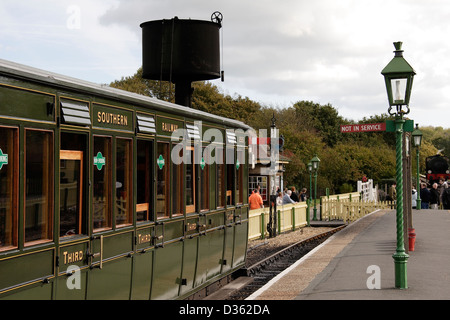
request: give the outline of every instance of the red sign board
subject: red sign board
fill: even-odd
[[[373,132],[386,131],[386,123],[376,123],[374,124],[359,124],[341,125],[340,128],[342,133],[366,132]]]
[[[271,138],[269,137],[253,137],[251,142],[252,144],[263,145],[270,145],[271,143]]]

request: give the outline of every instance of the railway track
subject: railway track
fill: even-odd
[[[345,227],[344,225],[310,237],[304,240],[295,243],[261,260],[246,268],[247,276],[253,278],[253,281],[228,296],[226,300],[244,300],[254,292],[263,286],[273,278],[300,259],[331,236]]]

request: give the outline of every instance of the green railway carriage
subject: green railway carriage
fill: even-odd
[[[151,98],[66,77],[6,61],[0,59],[0,299],[181,299],[242,267],[245,262],[248,233],[248,126],[240,122]]]

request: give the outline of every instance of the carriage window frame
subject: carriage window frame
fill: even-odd
[[[133,167],[133,139],[122,137],[115,137],[115,148],[114,152],[115,164],[114,212],[115,227],[120,228],[132,225],[133,223],[133,210],[132,205],[134,201],[133,196],[133,177],[132,173]],[[123,208],[125,212],[123,221],[119,221],[118,217],[119,217],[120,208]],[[119,143],[124,143],[124,148],[123,152],[119,153]],[[123,169],[118,165],[122,163],[123,160]],[[123,178],[123,181],[119,181],[120,178]],[[123,159],[119,158],[123,154]],[[122,173],[123,177],[119,177]]]
[[[101,169],[98,168],[93,159],[93,169],[94,171],[92,179],[93,183],[93,189],[92,204],[93,208],[92,217],[92,227],[94,233],[112,229],[112,220],[113,216],[112,203],[113,199],[112,188],[112,159],[113,137],[104,135],[93,135],[93,141],[92,145],[93,151],[93,158],[97,157],[97,151],[95,142],[96,138],[99,139],[103,139],[110,142],[103,150],[102,155],[105,159],[105,163]],[[107,218],[103,220],[106,223],[99,227],[95,227],[95,212],[96,184],[95,173],[98,171],[102,171],[103,176],[108,179],[105,184],[102,191],[106,194],[107,198],[105,200],[104,204],[106,212],[102,218]]]
[[[196,212],[197,201],[196,196],[197,198],[197,191],[196,175],[197,171],[195,163],[195,150],[194,146],[187,146],[185,150],[190,155],[186,155],[185,159],[187,160],[185,164],[186,171],[185,176],[185,210],[187,214],[192,214]],[[192,202],[188,202],[189,199],[188,194],[188,187],[191,186],[192,194],[191,199],[192,197]],[[188,173],[189,169],[191,172],[191,183],[188,182],[188,177],[189,177]]]
[[[236,151],[236,165],[235,163],[236,169],[236,177],[235,181],[236,187],[236,201],[235,201],[237,205],[241,205],[244,204],[245,200],[244,193],[245,187],[244,189],[245,180],[244,176],[245,166],[246,161],[245,160],[245,151],[242,147],[238,147]],[[239,166],[237,166],[237,161],[239,161]]]
[[[154,162],[155,146],[154,140],[142,139],[137,139],[136,142],[137,147],[136,160],[137,165],[136,194],[136,219],[137,223],[143,223],[153,221],[155,219],[153,210],[154,198],[153,193],[154,195]],[[143,157],[144,159],[144,164],[139,160]],[[143,151],[145,155],[141,154]]]
[[[16,249],[18,246],[18,207],[19,201],[18,197],[19,191],[19,132],[18,127],[0,126],[0,131],[5,130],[11,131],[11,136],[7,138],[6,144],[10,146],[6,148],[2,144],[0,147],[3,156],[7,155],[8,159],[8,163],[2,163],[2,169],[0,169],[0,175],[5,174],[7,175],[6,188],[0,185],[0,198],[5,189],[7,194],[9,192],[10,198],[5,203],[9,203],[10,209],[10,213],[5,212],[5,217],[0,219],[0,231],[2,235],[6,235],[4,239],[8,238],[8,241],[3,240],[3,245],[0,238],[0,252]],[[8,135],[2,134],[3,138]],[[0,178],[0,183],[3,181]]]
[[[156,151],[155,153],[156,159],[155,163],[156,167],[156,210],[155,215],[157,220],[167,219],[170,218],[170,189],[171,191],[170,184],[171,180],[170,179],[171,168],[170,163],[170,143],[167,141],[157,141],[156,146]],[[164,203],[164,212],[160,213],[158,208],[162,200]],[[158,199],[158,196],[161,195],[160,190],[164,190],[164,199]],[[160,160],[165,160],[164,163],[160,169]],[[158,185],[163,182],[165,182],[163,186]],[[164,150],[160,151],[161,145]],[[160,157],[161,154],[162,159]]]
[[[200,162],[199,177],[200,188],[199,193],[199,211],[202,212],[209,211],[210,209],[210,161],[208,153],[207,147],[202,147],[202,157]]]
[[[172,217],[184,216],[185,202],[183,201],[184,185],[184,161],[182,161],[184,153],[184,149],[179,147],[177,144],[172,144],[171,153],[172,157],[174,155],[175,149],[178,149],[183,153],[176,155],[180,157],[180,161],[175,161],[171,159],[171,193],[172,199],[171,198],[172,209],[171,207]]]
[[[49,242],[53,240],[53,225],[54,203],[54,169],[55,165],[54,152],[54,131],[34,128],[25,128],[24,137],[24,214],[23,218],[24,222],[23,229],[24,227],[24,246],[27,247],[38,244]],[[42,204],[42,209],[43,215],[38,220],[42,223],[40,229],[41,236],[38,239],[34,238],[28,239],[27,236],[31,233],[27,230],[28,216],[27,210],[28,204],[33,206],[33,203],[27,203],[28,199],[30,199],[30,193],[34,188],[30,179],[28,178],[31,176],[30,171],[28,166],[32,159],[37,160],[36,154],[32,157],[28,158],[31,153],[29,150],[37,145],[28,142],[28,135],[32,133],[48,134],[48,138],[42,141],[42,156],[43,160],[42,165],[42,196],[48,200]],[[38,216],[38,213],[35,212],[33,216]],[[45,155],[45,150],[47,154]]]
[[[75,213],[76,220],[75,225],[76,225],[74,233],[66,234],[61,236],[61,208],[59,211],[59,233],[60,238],[83,234],[83,223],[84,225],[83,213],[84,201],[83,203],[84,181],[83,177],[84,175],[84,158],[83,151],[79,150],[60,150],[60,187],[59,191],[61,195],[61,175],[63,167],[63,160],[66,164],[66,161],[79,161],[78,169],[79,173],[79,179],[77,182],[77,190],[78,212]],[[63,199],[60,194],[60,208],[62,204]]]
[[[88,223],[89,219],[89,194],[90,184],[88,168],[89,168],[89,133],[85,132],[65,130],[60,131],[60,145],[59,152],[60,156],[59,161],[60,165],[59,170],[59,190],[55,190],[55,192],[59,192],[59,206],[58,210],[59,216],[59,235],[60,239],[69,239],[70,236],[84,235],[88,235],[89,231],[89,227]],[[66,235],[61,235],[61,208],[64,204],[64,200],[61,196],[61,178],[65,178],[62,175],[67,168],[62,166],[67,164],[60,160],[64,160],[62,153],[66,153],[66,160],[71,160],[80,161],[80,174],[79,178],[80,182],[79,191],[79,203],[81,214],[78,219],[78,229],[74,234]]]
[[[236,205],[236,178],[235,155],[235,150],[234,146],[232,147],[225,147],[226,167],[226,189],[225,187],[226,193],[226,205],[231,207]]]
[[[227,203],[226,200],[226,173],[225,154],[223,146],[217,146],[215,149],[216,171],[216,186],[217,202],[216,208],[221,209],[225,208]]]

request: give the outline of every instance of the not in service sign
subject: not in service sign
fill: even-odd
[[[340,128],[342,133],[364,132],[369,132],[386,131],[386,123],[376,123],[374,124],[361,124],[341,125]]]

